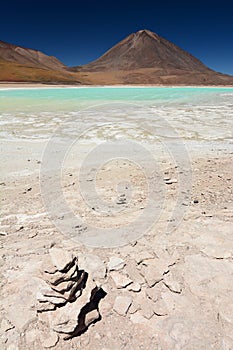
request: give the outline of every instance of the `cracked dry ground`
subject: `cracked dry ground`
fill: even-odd
[[[46,215],[40,196],[39,182],[37,174],[18,177],[6,177],[1,184],[2,191],[1,276],[0,306],[1,310],[1,349],[13,350],[17,349],[24,350],[51,348],[64,350],[69,349],[162,349],[221,349],[228,350],[233,349],[233,279],[232,192],[232,157],[225,155],[220,157],[196,158],[193,162],[193,188],[191,199],[184,204],[186,211],[183,221],[172,234],[168,235],[164,231],[169,215],[165,212],[150,232],[131,244],[120,248],[108,249],[100,249],[88,248],[71,240],[58,232]],[[72,295],[72,303],[65,301],[68,309],[56,305],[59,295],[44,290],[60,275],[69,273],[69,268],[74,269],[74,260],[77,271],[82,270],[88,275],[90,285],[78,287]],[[87,326],[80,335],[66,338],[65,328],[71,321],[74,330],[78,322],[78,310],[82,310],[90,301],[91,291],[96,288],[102,288],[105,294],[96,307],[96,311],[87,319]],[[64,174],[64,184],[71,202],[73,185],[72,168]],[[179,181],[166,186],[168,205],[175,195]],[[80,275],[68,285],[63,279],[56,293],[61,292],[61,287],[69,290],[80,277]],[[39,164],[33,159],[29,162],[25,159],[26,166],[39,170]],[[168,163],[165,176],[176,176],[175,170]],[[60,316],[66,319],[64,325],[54,325]],[[39,312],[43,301],[47,307],[47,311]],[[66,290],[65,297],[70,299],[70,294]],[[64,266],[58,266],[60,260],[64,262]]]

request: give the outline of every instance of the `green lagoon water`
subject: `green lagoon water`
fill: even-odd
[[[50,88],[4,89],[0,90],[0,111],[1,137],[5,139],[48,139],[58,126],[66,137],[70,131],[90,123],[117,123],[123,126],[127,122],[136,123],[139,128],[145,125],[149,128],[155,125],[159,129],[162,120],[166,120],[179,134],[187,140],[231,140],[233,135],[233,88],[190,88],[181,87],[177,88],[143,87],[85,87],[81,88]]]
[[[64,88],[16,89],[0,90],[1,106],[1,110],[6,111],[13,110],[21,112],[34,108],[39,110],[55,110],[60,109],[64,111],[79,107],[89,103],[95,103],[117,101],[128,101],[132,102],[136,101],[161,104],[166,103],[194,103],[202,101],[204,103],[207,99],[209,103],[214,102],[214,99],[229,94],[233,97],[233,88],[188,88],[184,87],[178,88],[159,88],[155,87],[141,88],[142,87],[134,88],[127,87],[121,88],[89,87],[91,88]]]

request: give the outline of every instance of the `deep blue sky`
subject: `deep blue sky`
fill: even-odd
[[[224,73],[233,74],[233,0],[203,0],[187,1],[172,0],[148,1],[143,0],[91,1],[86,0],[66,1],[27,1],[1,1],[0,39],[15,44],[37,49],[55,56],[68,65],[77,65],[87,63],[97,58],[108,49],[128,35],[141,29],[148,29],[153,31],[178,45],[185,50],[193,54],[211,68]]]

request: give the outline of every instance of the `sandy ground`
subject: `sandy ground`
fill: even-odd
[[[39,177],[41,170],[42,153],[46,142],[33,142],[28,141],[6,142],[1,143],[3,166],[1,184],[2,201],[1,254],[0,266],[1,272],[1,349],[101,349],[233,349],[232,327],[233,323],[233,288],[232,185],[233,155],[226,148],[208,154],[192,153],[192,192],[182,203],[184,210],[184,218],[172,233],[167,234],[166,230],[180,185],[178,175],[184,171],[167,161],[163,161],[163,177],[166,201],[161,215],[150,230],[141,237],[122,247],[110,248],[90,248],[60,232],[51,220],[42,202]],[[38,293],[45,280],[44,268],[54,248],[62,248],[63,252],[71,252],[80,259],[81,266],[84,256],[89,263],[84,264],[87,271],[94,276],[95,283],[103,288],[107,294],[99,303],[100,320],[92,325],[82,334],[69,340],[64,340],[64,334],[53,332],[54,320],[62,309],[38,313]],[[113,218],[98,216],[98,209],[89,208],[82,200],[77,182],[77,167],[68,162],[62,176],[62,185],[68,205],[87,222],[111,227],[124,226],[145,207],[146,192],[143,175],[139,170],[119,162],[101,170],[96,183],[101,194],[110,200],[116,196],[111,180],[120,178],[124,173],[124,178],[130,177],[136,189],[133,199],[128,205],[124,200],[117,205],[127,212]],[[168,177],[177,180],[170,184],[166,184]],[[73,302],[74,311],[77,306]],[[118,258],[117,263],[111,263]],[[86,181],[90,181],[87,174]]]
[[[201,124],[203,114],[198,110],[198,123],[192,120],[186,127],[184,135],[190,138],[185,141],[190,163],[183,163],[171,158],[155,143],[147,144],[156,159],[156,164],[145,159],[143,152],[136,154],[139,166],[123,159],[114,159],[99,166],[97,156],[83,162],[90,153],[90,139],[83,140],[69,151],[58,174],[54,169],[63,144],[51,149],[51,158],[46,158],[47,139],[33,139],[33,129],[25,123],[12,133],[9,124],[5,124],[6,131],[0,144],[2,157],[1,177],[0,282],[0,349],[7,350],[67,349],[126,350],[153,349],[158,350],[183,349],[187,350],[200,349],[228,350],[233,349],[233,238],[232,234],[233,204],[233,149],[229,134],[230,112],[222,108],[215,123],[210,123],[208,118]],[[43,124],[41,135],[47,137],[54,126],[51,121],[46,124],[43,118],[36,115],[33,123]],[[106,147],[102,155],[115,154]],[[221,119],[224,114],[228,124],[222,126]],[[0,84],[0,88],[10,88],[11,84]],[[177,131],[182,127],[177,116]],[[92,134],[92,143],[98,135]],[[195,131],[199,138],[192,136]],[[72,221],[78,217],[80,222]],[[128,244],[120,246],[126,240]],[[207,113],[204,105],[203,113]]]

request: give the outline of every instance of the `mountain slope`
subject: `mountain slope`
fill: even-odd
[[[13,62],[2,60],[0,58],[0,82],[27,82],[36,83],[59,84],[74,84],[83,83],[82,78],[80,82],[79,76],[78,78],[79,73],[73,74],[63,70],[52,70],[33,67],[29,67],[25,65]]]
[[[189,71],[204,72],[210,72],[210,69],[206,67],[203,63],[190,54],[181,49],[177,46],[163,38],[152,32],[147,30],[141,30],[136,33],[131,34],[108,51],[98,59],[81,67],[74,67],[74,70],[81,71],[89,71],[91,72],[117,70],[124,70],[126,71],[145,68],[164,69],[180,69]]]
[[[35,82],[54,84],[78,84],[83,83],[83,79],[81,82],[77,73],[69,72],[66,66],[56,58],[52,56],[49,56],[37,50],[30,49],[0,41],[0,81],[19,82]]]
[[[13,62],[31,67],[47,69],[58,70],[66,69],[66,66],[56,58],[52,56],[49,56],[37,50],[30,49],[0,41],[0,59],[6,61]]]

